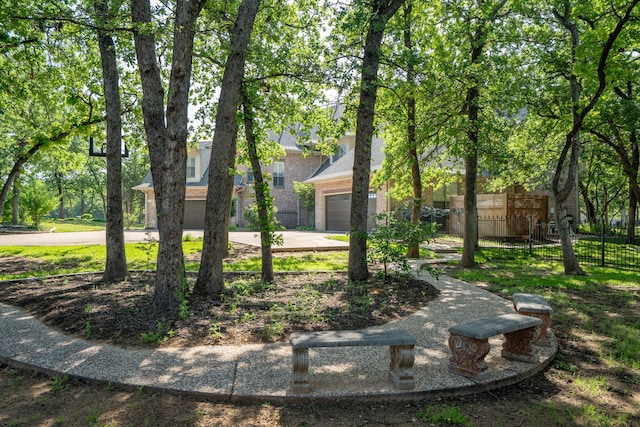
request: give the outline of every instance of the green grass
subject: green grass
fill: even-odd
[[[348,262],[348,253],[345,251],[338,251],[334,252],[325,252],[310,254],[291,255],[286,257],[273,257],[273,267],[275,272],[300,271],[329,271],[346,270]],[[238,260],[224,265],[224,269],[228,271],[261,271],[261,257],[253,257],[246,260]]]
[[[106,224],[105,222],[101,222],[84,220],[73,220],[71,221],[47,221],[40,224],[40,229],[45,230],[50,230],[55,228],[55,232],[73,232],[96,231],[105,230]]]
[[[41,268],[32,270],[28,273],[16,275],[8,274],[0,274],[0,280],[18,279],[28,277],[37,277],[84,272],[103,271],[106,260],[106,245],[70,245],[68,246],[0,246],[0,255],[11,255],[40,260],[45,263]],[[325,271],[347,270],[348,253],[344,251],[311,254],[304,254],[273,258],[274,271],[280,272],[293,271]],[[126,243],[125,248],[129,270],[155,270],[158,246],[156,241],[135,243]],[[249,259],[235,260],[224,265],[225,271],[261,271],[261,258],[257,256]],[[183,242],[183,251],[186,256],[202,251],[202,240],[188,240]],[[186,266],[187,271],[197,271],[200,263],[187,261]]]
[[[329,235],[324,237],[327,239],[344,242],[349,242],[349,236],[347,235]]]
[[[35,269],[26,274],[14,275],[0,274],[0,280],[5,280],[29,277],[40,277],[61,274],[66,274],[84,272],[103,271],[106,260],[106,245],[70,245],[68,246],[0,246],[0,255],[12,255],[39,260],[45,263],[40,269]],[[126,243],[125,249],[129,269],[133,270],[148,269],[155,270],[155,265],[158,247],[157,243],[143,242],[139,243]],[[183,242],[183,249],[185,256],[202,250],[202,241]],[[188,267],[193,270],[197,269],[197,264],[188,262]]]
[[[553,323],[568,334],[576,336],[590,336],[602,342],[602,350],[598,357],[611,365],[640,370],[640,319],[634,310],[640,287],[640,277],[637,272],[590,266],[583,266],[587,276],[568,276],[564,274],[562,262],[543,261],[525,256],[512,256],[498,259],[491,251],[484,250],[477,255],[482,268],[458,270],[454,275],[463,281],[486,284],[492,292],[498,293],[508,299],[516,292],[538,293],[544,296],[554,309]]]

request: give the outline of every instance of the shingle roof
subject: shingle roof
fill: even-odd
[[[208,167],[207,167],[200,181],[187,181],[186,184],[187,187],[204,187],[208,186]],[[143,190],[146,188],[153,188],[153,182],[151,172],[148,172],[140,184],[132,188],[134,189]],[[242,183],[243,179],[242,175],[235,174],[234,179],[234,186],[239,187],[245,187],[246,185]]]
[[[314,183],[350,177],[353,173],[354,153],[354,149],[350,150],[337,160],[333,161],[328,160],[309,178],[304,183]],[[384,142],[381,138],[375,137],[372,140],[371,163],[371,171],[376,170],[381,167],[384,157]]]

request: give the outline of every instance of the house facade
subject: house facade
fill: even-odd
[[[277,209],[276,216],[280,223],[287,228],[310,226],[318,230],[339,231],[348,231],[353,160],[355,137],[351,135],[343,136],[338,143],[338,152],[333,155],[324,155],[317,151],[306,149],[300,145],[297,136],[291,132],[285,131],[276,134],[269,134],[270,138],[278,143],[284,149],[285,155],[277,161],[263,167],[263,171],[270,175],[270,191]],[[212,153],[211,141],[206,141],[188,150],[186,193],[184,220],[184,229],[203,229],[208,181],[208,167]],[[241,227],[247,226],[244,212],[256,202],[253,187],[253,174],[251,168],[244,165],[237,165],[237,173],[235,177],[232,198],[233,204],[230,224]],[[149,172],[142,182],[133,188],[145,192],[145,228],[157,228],[157,215],[154,190],[151,174]],[[377,190],[369,189],[369,210],[371,218],[368,226],[373,228],[373,215],[389,208],[386,193],[386,186]],[[302,204],[294,190],[294,182],[301,182],[315,185],[315,207],[311,213]],[[379,170],[384,155],[382,138],[373,138],[371,171]]]
[[[354,157],[355,135],[346,135],[340,139],[338,143],[339,149],[337,155],[331,156],[323,162],[322,166],[311,174],[311,176],[303,182],[315,185],[315,230],[332,231],[348,231],[350,227],[350,214]],[[384,184],[380,189],[369,188],[369,211],[368,229],[374,228],[374,214],[389,210],[389,201],[386,195],[388,186]],[[381,168],[384,157],[384,141],[380,138],[373,138],[372,142],[371,169],[372,173]]]
[[[294,132],[283,131],[278,134],[273,133],[268,136],[283,148],[285,154],[277,161],[263,167],[263,171],[270,175],[270,192],[277,210],[276,217],[285,228],[312,227],[321,231],[349,231],[355,135],[344,135],[338,142],[337,154],[327,156],[302,146]],[[205,208],[208,183],[208,168],[212,153],[211,141],[205,141],[188,151],[184,229],[204,229]],[[255,203],[252,169],[244,165],[237,165],[232,197],[233,203],[231,225],[243,227],[248,225],[243,213]],[[456,207],[460,198],[464,193],[461,176],[446,186],[427,186],[424,191],[425,204],[438,208]],[[375,214],[394,209],[400,204],[387,198],[387,193],[390,183],[385,183],[379,188],[369,188],[369,229],[373,228]],[[145,193],[145,228],[157,228],[157,218],[153,183],[150,172],[136,189]],[[311,212],[304,207],[294,190],[294,181],[315,185],[315,206]],[[371,175],[381,168],[384,157],[384,141],[380,138],[372,138]],[[553,205],[548,204],[549,217],[553,216]]]

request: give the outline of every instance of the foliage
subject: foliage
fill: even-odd
[[[20,202],[21,207],[25,210],[26,214],[31,220],[36,227],[39,227],[43,219],[47,216],[54,210],[58,203],[56,197],[49,192],[43,182],[39,180],[33,180],[27,186],[23,187]]]
[[[247,226],[249,230],[254,231],[260,231],[260,221],[258,217],[258,204],[254,204],[244,209],[243,214],[244,219],[247,221]],[[276,216],[277,208],[271,204],[271,208],[269,216],[270,224],[267,224],[273,231],[284,230],[285,228],[279,221]]]
[[[300,182],[294,182],[294,190],[298,198],[304,207],[309,210],[313,211],[315,207],[315,184],[307,184]]]
[[[437,223],[426,223],[422,222],[415,224],[390,212],[384,212],[376,215],[374,230],[368,233],[368,250],[367,254],[369,262],[382,263],[384,267],[384,273],[386,276],[388,269],[388,264],[394,264],[401,272],[408,273],[410,270],[410,265],[406,256],[407,249],[412,246],[417,246],[433,237],[437,229]]]
[[[457,407],[453,406],[427,405],[427,407],[416,414],[417,418],[423,421],[433,423],[441,423],[445,422],[449,425],[459,425],[467,427],[471,427],[473,424]]]

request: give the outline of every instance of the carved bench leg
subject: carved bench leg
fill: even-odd
[[[536,313],[526,312],[520,311],[519,314],[535,317],[540,319],[544,322],[541,326],[541,332],[539,338],[534,343],[543,346],[551,346],[550,334],[553,333],[549,330],[551,322],[551,318],[550,314],[546,313]]]
[[[389,378],[399,390],[410,390],[415,388],[414,373],[413,374],[414,354],[414,345],[403,345],[393,346],[390,346],[390,357]]]
[[[306,394],[310,392],[309,376],[308,371],[309,363],[308,348],[297,348],[293,350],[292,358],[293,366],[292,389],[292,394]]]
[[[533,346],[533,344],[540,335],[542,325],[541,325],[509,333],[504,334],[505,340],[501,354],[503,358],[510,360],[519,361],[530,363],[536,363],[538,360],[537,350]]]
[[[476,377],[485,370],[487,369],[487,365],[483,358],[488,354],[490,347],[487,339],[475,339],[455,334],[451,334],[449,340],[449,346],[453,355],[449,361],[449,368],[451,371],[465,376]]]

